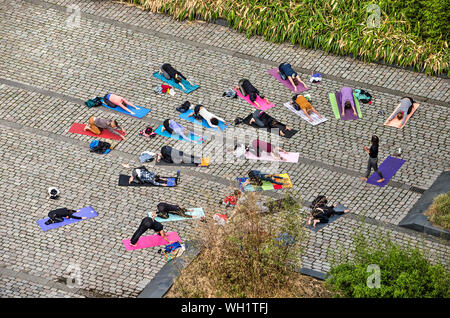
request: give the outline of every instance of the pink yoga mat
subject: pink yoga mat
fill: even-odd
[[[274,77],[285,86],[291,90],[291,91],[295,92],[294,88],[289,81],[290,80],[283,80],[280,75],[278,71],[278,68],[276,68],[268,70],[268,73],[272,75]],[[310,89],[311,88],[306,88],[303,84],[299,83],[297,86],[297,93],[301,93],[302,92]]]
[[[105,129],[102,129],[100,135],[97,135],[89,131],[84,131],[85,124],[77,123],[73,123],[70,129],[69,130],[70,133],[73,133],[85,135],[95,137],[117,140],[121,140],[121,138],[117,135]]]
[[[286,162],[293,163],[297,163],[299,159],[299,153],[292,152],[288,152],[287,154],[280,152],[281,157],[286,159],[286,161],[276,160],[269,154],[265,152],[262,153],[260,157],[258,157],[250,152],[249,152],[245,154],[246,159],[254,160],[271,161]]]
[[[137,246],[131,246],[130,241],[130,239],[123,240],[123,243],[127,251],[131,250],[135,250],[145,248],[158,246],[163,245],[168,245],[169,243],[160,236],[156,234],[149,236],[141,236],[138,241],[136,245]],[[170,232],[165,234],[168,240],[172,242],[181,241],[180,237],[178,236],[177,232]]]
[[[263,99],[258,96],[257,95],[256,102],[257,102],[261,105],[261,109],[259,110],[265,111],[273,107],[275,107],[275,105],[271,103],[268,103]],[[244,97],[241,93],[240,90],[235,90],[238,96],[246,101],[253,106],[258,109],[256,105],[257,104],[252,103],[250,100],[248,95]]]

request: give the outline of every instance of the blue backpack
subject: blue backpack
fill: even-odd
[[[165,247],[165,252],[168,253],[169,253],[177,249],[182,247],[180,243],[181,242],[175,242],[170,244]]]
[[[91,152],[94,152],[100,154],[105,154],[109,153],[111,149],[111,145],[107,142],[105,142],[97,140],[93,140],[90,144],[89,147]]]

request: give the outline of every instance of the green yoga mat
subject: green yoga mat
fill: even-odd
[[[339,109],[337,102],[336,97],[334,92],[330,93],[329,92],[329,97],[331,104],[332,109],[336,119],[341,119]],[[362,118],[362,114],[360,108],[359,100],[353,94],[355,106],[358,114],[359,118]]]

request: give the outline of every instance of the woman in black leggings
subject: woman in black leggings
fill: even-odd
[[[163,225],[159,222],[155,221],[154,218],[157,214],[153,211],[152,218],[148,217],[145,217],[141,222],[138,228],[133,235],[130,241],[130,245],[134,246],[136,245],[139,239],[147,230],[152,229],[165,240],[170,243],[171,243],[167,238],[163,229]]]
[[[169,146],[162,146],[161,151],[158,155],[156,161],[159,162],[162,160],[165,162],[172,164],[174,163],[178,164],[180,163],[197,164],[197,165],[201,164],[201,158],[196,157],[193,155],[188,155],[181,151],[173,148]]]
[[[369,177],[372,168],[373,168],[375,172],[379,175],[380,179],[376,181],[379,183],[383,182],[385,180],[381,172],[379,171],[377,161],[378,163],[378,156],[379,138],[375,135],[373,135],[371,141],[372,146],[371,144],[370,150],[367,146],[364,146],[364,149],[369,155],[368,163],[366,172],[366,176],[361,178],[362,180],[367,181]]]
[[[86,217],[82,217],[74,216],[73,214],[80,211],[72,210],[70,210],[66,208],[61,208],[50,211],[48,214],[48,217],[51,218],[44,223],[47,225],[54,223],[59,223],[64,221],[64,218],[67,219],[71,218],[76,219],[86,219]]]

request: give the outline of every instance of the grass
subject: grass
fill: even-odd
[[[442,194],[438,196],[434,199],[433,203],[425,213],[429,218],[429,219],[433,224],[443,228],[446,230],[450,230],[450,192],[445,193],[447,194]]]
[[[244,33],[248,36],[259,35],[272,42],[286,42],[308,48],[319,49],[341,55],[349,55],[367,62],[383,62],[422,71],[428,74],[449,74],[448,25],[445,21],[450,19],[449,0],[408,0],[406,5],[403,1],[391,0],[374,1],[370,0],[235,0],[121,0],[154,12],[167,13],[179,20],[201,20],[210,21],[220,18],[226,19],[232,28]],[[374,13],[367,11],[370,4],[377,4],[380,8],[380,22],[378,27],[369,27],[367,21]]]

